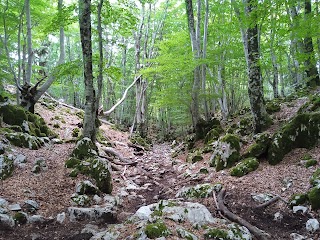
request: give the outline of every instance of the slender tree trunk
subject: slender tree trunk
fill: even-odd
[[[279,97],[278,88],[279,80],[279,76],[277,60],[275,53],[274,46],[274,38],[275,38],[274,34],[274,30],[273,30],[275,26],[272,26],[271,33],[270,46],[270,50],[271,58],[273,69],[273,79],[272,83],[273,91],[274,98],[278,98]],[[273,19],[273,17],[271,21],[275,21]]]
[[[246,46],[248,53],[248,75],[249,79],[248,82],[248,91],[250,102],[251,110],[253,117],[254,127],[254,131],[257,133],[261,132],[264,128],[268,126],[270,120],[267,114],[264,101],[263,83],[262,83],[260,66],[259,63],[260,53],[259,55],[258,34],[258,29],[256,15],[255,11],[258,4],[258,0],[246,0],[247,5],[246,8],[247,15],[251,21],[250,26],[247,30],[247,46]]]
[[[307,55],[307,59],[305,61],[305,71],[307,75],[308,79],[307,80],[307,85],[312,87],[316,86],[320,86],[320,82],[318,70],[317,70],[315,57],[314,52],[312,37],[310,35],[310,30],[307,30],[307,34],[305,38],[304,39],[304,46],[305,54]],[[311,15],[311,0],[305,0],[305,20],[309,22]]]
[[[65,61],[65,39],[64,28],[63,23],[60,27],[59,33],[60,51],[59,59],[58,64],[63,64]],[[59,14],[62,14],[63,6],[63,0],[58,0],[58,8]]]
[[[99,72],[97,80],[98,84],[96,103],[95,109],[99,109],[100,102],[102,94],[103,84],[103,69],[104,65],[103,56],[103,49],[102,36],[101,17],[101,13],[104,0],[100,0],[100,1],[98,5],[98,23],[97,27],[98,35],[99,60],[98,65]]]
[[[205,0],[205,11],[204,26],[203,41],[203,45],[202,58],[205,59],[206,59],[207,55],[207,45],[208,29],[209,11],[209,0]],[[204,107],[205,115],[206,120],[208,121],[210,117],[209,114],[209,109],[206,94],[207,90],[206,89],[206,66],[207,65],[203,64],[201,69],[202,77],[202,91],[204,95],[203,102]]]
[[[32,72],[33,51],[32,48],[32,38],[31,25],[31,21],[30,4],[30,0],[25,0],[26,22],[27,20],[27,44],[28,58],[28,62],[26,72],[26,83],[30,85]]]
[[[84,72],[85,94],[85,100],[86,98],[85,107],[85,112],[83,128],[83,136],[90,138],[94,143],[96,139],[96,117],[95,92],[93,83],[92,60],[92,53],[91,30],[91,0],[79,0],[79,17],[80,33],[82,49],[83,56]]]
[[[192,121],[194,130],[197,131],[197,124],[200,116],[199,109],[199,103],[200,81],[200,66],[197,66],[194,70],[194,76],[192,89],[191,96],[192,96],[191,109]],[[195,60],[200,58],[200,42],[198,38],[197,40],[197,33],[195,29],[195,23],[193,11],[193,5],[192,0],[185,0],[187,17],[188,22],[188,26],[191,42],[192,48],[192,52],[193,50]],[[199,10],[199,2],[198,4],[198,12]]]

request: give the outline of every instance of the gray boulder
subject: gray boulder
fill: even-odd
[[[109,206],[100,206],[96,205],[90,208],[69,207],[68,210],[68,214],[71,222],[72,221],[77,221],[88,220],[100,222],[112,223],[116,222],[116,209]]]
[[[5,214],[0,214],[0,229],[10,229],[14,227],[15,226],[15,222],[13,218],[9,215]]]
[[[1,155],[0,156],[0,180],[3,180],[11,176],[14,169],[14,164],[13,160],[9,159],[7,156]]]
[[[84,194],[93,195],[99,192],[99,190],[91,181],[87,180],[77,183],[76,188],[76,193],[80,194]]]

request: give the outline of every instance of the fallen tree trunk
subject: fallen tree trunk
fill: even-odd
[[[248,222],[237,215],[228,210],[224,203],[225,193],[226,195],[226,191],[225,189],[221,189],[217,196],[217,207],[220,212],[227,218],[232,221],[237,223],[245,227],[255,236],[260,240],[266,240],[271,239],[271,236],[267,233],[253,225]]]

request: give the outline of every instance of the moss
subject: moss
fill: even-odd
[[[5,105],[0,107],[0,115],[4,116],[3,117],[3,121],[8,124],[11,125],[22,125],[23,121],[28,120],[25,109],[19,106],[9,105]]]
[[[211,129],[207,134],[204,140],[205,143],[207,144],[212,142],[218,140],[218,139],[220,135],[220,133],[216,130],[218,129]]]
[[[22,212],[19,212],[15,213],[15,214],[13,218],[16,223],[21,224],[26,224],[27,222],[27,214]]]
[[[81,119],[84,119],[84,111],[80,111],[75,114],[75,115]]]
[[[289,205],[292,209],[294,205],[295,206],[296,206],[304,204],[308,199],[308,198],[307,194],[296,194],[292,195],[289,201]]]
[[[75,169],[72,170],[69,175],[70,177],[75,178],[78,176],[79,172],[79,170],[75,168]]]
[[[204,235],[204,239],[213,239],[226,240],[230,240],[230,238],[228,236],[228,232],[225,230],[213,228],[212,228],[208,230],[207,231]]]
[[[268,147],[271,141],[270,136],[268,133],[261,133],[263,134],[258,134],[256,137],[256,142],[249,146],[248,148],[242,156],[243,158],[256,157],[256,158],[260,157],[266,153],[268,149]]]
[[[317,210],[320,209],[320,186],[315,186],[317,187],[313,187],[309,192],[308,195],[308,199],[311,205],[311,207],[313,210]]]
[[[270,114],[280,111],[281,108],[279,103],[275,101],[270,101],[266,103],[266,110],[268,114]]]
[[[210,173],[209,172],[207,169],[207,168],[202,167],[201,169],[200,167],[199,173],[206,174]]]
[[[8,157],[4,155],[0,155],[0,180],[3,180],[11,176],[13,172],[14,168],[14,164],[13,160],[9,159]]]
[[[238,136],[233,134],[226,134],[224,137],[220,138],[220,139],[211,158],[210,166],[215,167],[216,171],[219,171],[225,168],[228,168],[233,166],[235,162],[239,161],[240,155],[240,140]]]
[[[203,158],[201,155],[201,152],[200,151],[196,151],[192,153],[189,153],[187,157],[187,162],[195,163],[204,159]]]
[[[53,127],[56,128],[60,128],[60,127],[59,123],[54,123]]]
[[[12,144],[19,147],[23,147],[35,150],[40,148],[40,147],[44,145],[44,141],[38,138],[39,137],[32,136],[26,133],[6,133],[5,136],[11,143]]]
[[[74,194],[71,198],[72,202],[79,206],[88,206],[90,202],[90,198],[86,195],[80,195]]]
[[[72,132],[72,137],[78,137],[80,132],[79,128],[74,128]]]
[[[95,144],[88,138],[83,138],[77,142],[76,146],[71,155],[73,157],[77,158],[81,160],[88,158],[93,157],[97,155],[97,148]]]
[[[310,159],[305,162],[305,167],[308,168],[312,166],[318,165],[317,164],[317,160],[313,159]]]
[[[157,222],[146,225],[145,230],[145,234],[146,234],[148,238],[153,239],[161,237],[165,237],[169,235],[170,233],[170,232],[164,222],[160,221],[157,221]]]
[[[317,144],[319,140],[320,130],[320,113],[305,113],[298,115],[287,124],[282,127],[274,136],[270,147],[268,151],[268,159],[269,163],[273,165],[279,163],[288,152],[295,148],[310,148]]]
[[[240,177],[245,175],[257,169],[259,165],[259,163],[257,159],[255,158],[248,158],[239,163],[234,167],[230,170],[230,172],[231,176],[235,176]]]
[[[144,138],[143,138],[139,135],[135,134],[130,137],[130,141],[134,144],[137,144],[143,147],[148,151],[150,150],[151,146],[151,142],[148,140]]]
[[[313,187],[319,185],[320,185],[320,168],[318,168],[312,175],[310,178],[310,183]]]
[[[22,128],[21,127],[17,125],[12,125],[14,126],[9,126],[9,128],[13,130],[15,132],[23,132]]]
[[[73,168],[77,166],[81,161],[78,159],[74,157],[71,157],[67,159],[65,163],[65,167],[68,168]]]

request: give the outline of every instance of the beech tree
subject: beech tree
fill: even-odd
[[[79,0],[79,20],[81,43],[82,47],[83,59],[84,74],[85,92],[85,100],[86,98],[85,106],[85,110],[83,128],[83,137],[89,137],[94,143],[96,139],[96,99],[94,86],[93,82],[92,53],[91,30],[91,0]]]
[[[266,111],[264,99],[263,84],[261,77],[261,72],[259,60],[260,56],[259,48],[258,35],[257,13],[255,12],[258,4],[258,0],[246,0],[246,12],[250,20],[249,26],[248,26],[246,34],[246,40],[247,46],[245,46],[248,56],[247,62],[248,66],[248,93],[250,101],[251,110],[253,117],[254,127],[254,131],[257,133],[262,131],[266,127],[270,124],[270,120],[268,115]]]

